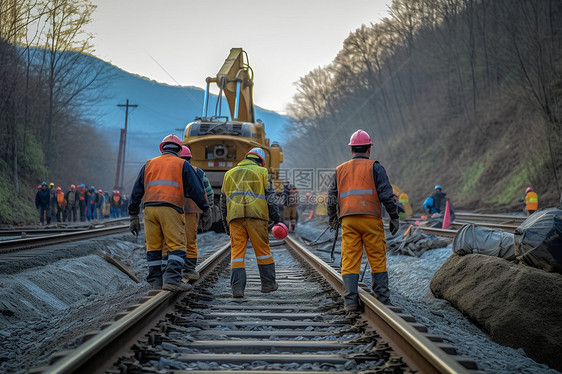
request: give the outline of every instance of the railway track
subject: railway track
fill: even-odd
[[[40,247],[69,242],[94,238],[121,233],[129,231],[129,224],[117,224],[114,226],[95,228],[91,228],[83,229],[78,231],[74,230],[67,232],[56,234],[21,238],[10,240],[4,240],[0,241],[0,254],[4,254],[32,248]]]
[[[365,309],[364,313],[344,313],[340,294],[343,290],[343,283],[339,274],[292,237],[271,247],[275,259],[279,290],[269,294],[261,294],[259,277],[251,249],[247,254],[248,283],[244,299],[232,299],[230,292],[229,246],[224,246],[200,264],[198,270],[202,276],[190,293],[173,293],[162,291],[151,294],[142,303],[117,316],[115,321],[102,326],[101,330],[86,335],[82,344],[74,350],[54,355],[49,366],[33,369],[32,373],[106,372],[111,373],[149,373],[172,370],[176,373],[228,373],[236,371],[262,373],[276,371],[316,373],[328,371],[370,373],[419,371],[424,372],[457,373],[477,371],[477,365],[471,360],[457,356],[455,348],[443,343],[441,338],[428,334],[426,328],[409,315],[404,315],[399,308],[384,306],[364,289],[359,290]]]

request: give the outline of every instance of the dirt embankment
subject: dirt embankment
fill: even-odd
[[[562,275],[511,263],[501,258],[475,254],[461,256],[454,253],[435,274],[430,283],[430,289],[436,297],[446,299],[480,326],[498,343],[516,348],[523,348],[527,355],[537,361],[542,362],[558,370],[562,370],[562,299]]]

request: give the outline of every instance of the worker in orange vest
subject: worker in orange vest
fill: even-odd
[[[351,136],[350,143],[352,155],[352,159],[338,166],[328,193],[327,209],[331,227],[337,229],[340,222],[342,229],[342,240],[341,253],[342,267],[341,271],[345,287],[344,299],[346,311],[356,311],[360,309],[358,290],[358,282],[364,246],[371,269],[372,291],[377,299],[386,304],[390,304],[390,294],[388,284],[388,275],[386,265],[386,247],[381,202],[390,216],[390,230],[393,235],[399,230],[399,217],[396,202],[394,198],[393,189],[385,170],[379,162],[370,160],[372,142],[369,135],[364,130],[358,130]]]
[[[527,217],[528,216],[529,216],[535,212],[538,208],[538,196],[533,190],[531,187],[527,187],[525,191],[526,195],[524,199],[519,199],[519,202],[525,202],[526,206]]]
[[[161,155],[150,160],[142,167],[136,180],[131,195],[131,202],[128,209],[130,217],[130,230],[134,235],[138,235],[140,228],[140,205],[142,200],[144,207],[144,227],[147,259],[149,270],[147,280],[153,288],[161,288],[170,291],[190,291],[191,285],[182,282],[182,270],[185,263],[186,253],[185,219],[184,212],[184,201],[186,197],[190,197],[203,212],[209,209],[202,183],[194,170],[188,162],[178,157],[182,147],[182,141],[176,136],[172,134],[164,137],[160,145]],[[167,262],[163,262],[164,243],[166,243]]]

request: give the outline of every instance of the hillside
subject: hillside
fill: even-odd
[[[125,117],[125,109],[117,107],[118,104],[125,104],[128,98],[130,104],[137,104],[137,108],[129,109],[128,124],[126,186],[132,186],[133,179],[141,166],[146,160],[159,155],[158,146],[161,139],[168,134],[173,133],[182,138],[185,126],[197,116],[202,116],[204,90],[196,87],[188,87],[172,86],[154,81],[147,78],[126,72],[110,64],[99,61],[95,62],[107,64],[106,71],[107,78],[102,91],[98,93],[100,97],[99,101],[87,111],[117,149],[119,141],[120,129],[124,127]],[[267,137],[283,144],[285,139],[284,130],[288,125],[289,118],[256,106],[256,117],[265,123]],[[209,101],[209,114],[214,113],[216,101],[216,96],[212,95]],[[227,102],[223,100],[222,115],[229,114]],[[201,81],[203,85],[206,76],[202,76]]]

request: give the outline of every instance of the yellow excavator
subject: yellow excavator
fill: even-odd
[[[254,147],[261,147],[266,152],[266,167],[269,172],[276,191],[282,191],[282,181],[278,180],[280,164],[283,160],[283,152],[278,142],[271,142],[265,135],[265,128],[264,123],[255,118],[253,98],[253,71],[249,65],[247,53],[241,48],[233,48],[216,76],[207,78],[204,99],[202,116],[187,124],[185,129],[183,143],[190,148],[192,155],[191,164],[204,170],[214,190],[215,198],[217,202],[225,173],[244,159],[247,152]],[[218,86],[219,92],[213,115],[209,116],[210,85],[214,83]],[[223,94],[228,102],[230,117],[221,113]],[[215,220],[220,219],[220,215],[215,214]]]

